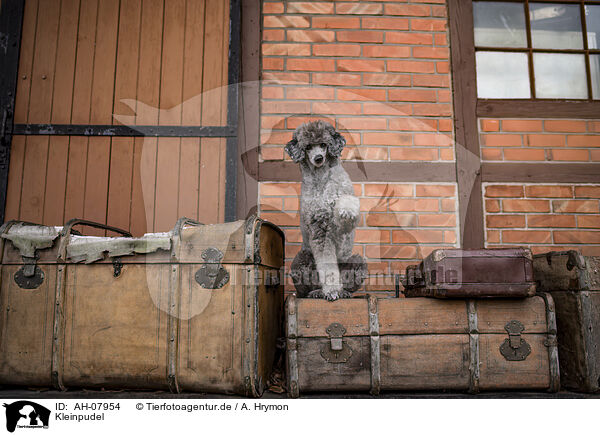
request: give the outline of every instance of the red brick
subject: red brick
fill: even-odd
[[[365,196],[390,197],[413,197],[413,184],[406,185],[400,184],[364,184]]]
[[[567,135],[567,145],[570,147],[600,147],[600,135]]]
[[[488,185],[485,190],[485,197],[492,198],[504,197],[513,198],[518,198],[523,197],[523,186],[517,185]]]
[[[388,73],[383,73],[379,74],[375,73],[364,73],[363,76],[363,85],[368,86],[387,86],[391,87],[402,86],[409,86],[411,83],[411,76],[409,75]]]
[[[400,72],[433,73],[435,69],[435,66],[433,62],[419,61],[387,61],[387,68],[388,72]]]
[[[448,48],[444,47],[431,47],[417,46],[413,48],[413,56],[416,58],[442,59],[446,59],[449,57],[449,53]]]
[[[344,101],[354,101],[358,100],[365,101],[386,101],[386,89],[352,88],[345,88],[337,91],[337,99]]]
[[[411,258],[415,258],[417,252],[415,246],[383,245],[378,246],[368,245],[365,250],[366,256],[369,258],[388,258],[392,259]]]
[[[504,134],[482,134],[481,138],[483,146],[490,147],[522,147],[522,135]]]
[[[286,131],[279,131],[275,130],[265,134],[261,136],[262,143],[267,144],[285,144],[289,141],[290,137],[290,133]]]
[[[281,147],[261,147],[261,157],[265,160],[283,160],[284,156],[283,148]]]
[[[600,186],[575,186],[575,196],[578,198],[600,198]]]
[[[337,62],[337,71],[342,71],[357,72],[361,71],[366,72],[383,72],[385,68],[384,60],[376,60],[354,59],[338,59]]]
[[[379,45],[375,46],[363,46],[363,57],[388,58],[405,58],[411,56],[411,48],[406,46],[386,45]]]
[[[411,19],[411,30],[413,31],[417,30],[418,31],[446,31],[446,19]]]
[[[447,46],[448,44],[447,37],[445,33],[436,33],[434,36],[434,41],[435,45],[440,46]]]
[[[444,89],[440,89],[437,91],[438,95],[438,102],[444,103],[449,102],[451,102],[451,95],[450,90]]]
[[[488,132],[495,132],[499,131],[500,121],[495,119],[481,119],[480,121],[481,131]]]
[[[293,183],[284,182],[280,183],[260,183],[260,192],[261,196],[299,196],[301,188],[300,183]]]
[[[381,118],[358,117],[356,118],[342,118],[338,119],[338,126],[344,129],[357,130],[385,130],[387,127],[387,123],[385,119]]]
[[[449,75],[438,75],[422,74],[417,75],[413,75],[413,86],[430,87],[449,87]]]
[[[278,30],[272,29],[265,29],[264,31],[263,29],[262,37],[263,41],[283,41],[285,38],[285,32],[286,31],[277,29]]]
[[[419,146],[440,146],[442,147],[451,146],[453,143],[451,136],[444,134],[415,134],[413,138],[414,140],[414,145]]]
[[[525,192],[527,197],[557,198],[573,198],[573,190],[571,186],[562,186],[556,185],[552,186],[544,185],[533,185],[525,187]]]
[[[432,149],[424,148],[420,149],[416,148],[390,148],[390,160],[415,161],[435,161],[439,159],[439,154],[437,149]]]
[[[266,129],[285,129],[285,118],[278,116],[261,116],[261,128]],[[264,87],[263,90],[264,93]]]
[[[452,243],[452,244],[456,243],[457,239],[456,232],[454,231],[444,231],[444,239],[445,243]]]
[[[284,89],[281,87],[277,87],[263,86],[261,93],[262,98],[267,99],[283,99],[284,97]]]
[[[600,213],[599,205],[599,201],[591,200],[554,200],[553,203],[553,211],[557,213]]]
[[[486,212],[494,213],[499,212],[500,212],[500,201],[498,200],[486,200],[485,203],[485,208]]]
[[[304,123],[317,120],[321,120],[330,124],[335,125],[335,119],[325,116],[318,116],[312,115],[314,116],[294,116],[287,118],[287,128],[292,130]]]
[[[416,187],[416,197],[451,197],[455,195],[455,185],[421,185],[417,184]]]
[[[389,206],[391,211],[406,211],[429,212],[437,212],[439,209],[439,201],[436,199],[395,199],[391,200]]]
[[[391,130],[414,131],[436,131],[436,128],[423,120],[410,117],[412,118],[398,118],[390,119],[389,127]]]
[[[361,146],[350,148],[346,147],[342,152],[342,159],[369,160],[388,160],[388,147],[367,147]]]
[[[408,19],[402,18],[390,18],[380,17],[374,18],[370,17],[366,17],[362,19],[362,27],[365,29],[380,29],[403,30],[408,30]]]
[[[262,51],[263,55],[267,56],[271,55],[288,56],[310,56],[311,53],[309,44],[286,44],[284,43],[272,44],[262,43]]]
[[[285,198],[284,199],[284,210],[289,211],[294,211],[294,212],[299,210],[299,198],[297,197],[287,197]]]
[[[323,114],[328,114],[337,115],[342,114],[355,115],[360,113],[360,103],[350,103],[328,102],[314,102],[312,108],[312,113]]]
[[[392,243],[404,244],[427,243],[444,243],[444,232],[440,230],[394,230],[392,233]]]
[[[590,244],[596,244],[600,243],[600,231],[554,231],[554,243]]]
[[[449,62],[447,61],[438,61],[440,62],[436,62],[436,72],[439,73],[444,74],[448,74],[449,72]]]
[[[455,154],[453,149],[447,149],[443,148],[439,150],[440,155],[440,159],[446,161],[454,161],[455,159]]]
[[[586,132],[586,121],[559,120],[544,120],[544,130],[551,132]]]
[[[302,238],[300,230],[296,229],[289,228],[285,228],[284,230],[286,242],[295,243],[300,243],[302,242]]]
[[[260,199],[260,203],[261,211],[268,210],[278,211],[282,211],[283,209],[283,199],[278,197],[264,197]]]
[[[335,10],[337,14],[343,14],[366,15],[377,15],[382,13],[383,9],[382,5],[378,4],[358,3],[336,3]]]
[[[287,2],[287,13],[294,13],[317,14],[334,14],[334,5],[329,2]]]
[[[453,120],[451,119],[440,119],[438,122],[439,127],[439,131],[450,132],[454,131],[453,130]]]
[[[531,231],[525,230],[503,230],[502,233],[502,239],[503,243],[552,243],[552,235],[550,231],[543,231],[535,230]]]
[[[334,43],[336,44],[325,44],[313,45],[313,54],[316,56],[360,56],[361,49],[359,45],[340,44]]]
[[[278,83],[292,83],[296,84],[296,82],[309,83],[309,77],[308,73],[287,73],[267,72],[263,72],[263,79],[266,81],[274,81]]]
[[[565,147],[565,136],[558,134],[530,134],[524,136],[524,141],[525,145],[533,147]]]
[[[300,221],[298,213],[290,214],[282,212],[272,212],[262,212],[260,217],[280,226],[298,226]]]
[[[263,14],[276,13],[283,13],[284,11],[284,6],[282,2],[273,3],[271,2],[264,2],[263,5],[263,11],[262,9]]]
[[[590,158],[592,162],[600,162],[600,150],[590,150]]]
[[[265,28],[305,28],[310,27],[310,23],[308,17],[298,16],[276,16],[266,15],[263,20]]]
[[[263,70],[283,70],[284,60],[283,58],[271,58],[267,57],[263,59],[263,65],[262,63]]]
[[[402,44],[415,45],[433,45],[433,35],[429,33],[417,33],[405,31],[397,32],[391,31],[385,32],[385,42],[388,43]]]
[[[367,214],[366,219],[366,225],[372,227],[410,227],[416,225],[416,216],[413,214],[409,214],[391,213],[388,212],[384,213],[371,213]]]
[[[527,215],[527,222],[529,227],[541,227],[552,228],[571,227],[575,227],[575,215],[545,215]]]
[[[542,131],[542,120],[502,120],[502,130],[512,132],[531,132]]]
[[[413,89],[389,89],[389,97],[390,101],[405,101],[432,102],[436,102],[436,95],[435,91],[431,90]]]
[[[545,200],[539,200],[527,199],[523,200],[509,199],[503,199],[502,202],[504,212],[550,212],[550,206],[549,201]]]
[[[335,32],[328,30],[287,30],[287,40],[291,42],[333,42],[335,39]]]
[[[594,228],[599,229],[600,227],[600,215],[579,215],[581,216],[577,216],[577,221],[578,227],[583,228]]]
[[[487,233],[486,237],[486,241],[489,243],[500,243],[500,231],[496,230],[488,230]]]
[[[361,78],[360,74],[336,73],[313,73],[312,78],[312,83],[322,85],[345,86],[360,86],[361,82]]]
[[[373,31],[336,31],[337,41],[342,42],[372,43],[379,43],[383,42],[383,32]]]
[[[584,162],[589,161],[590,155],[588,150],[580,150],[576,149],[566,150],[560,150],[552,149],[548,151],[549,155],[548,160],[555,161],[575,161]]]
[[[448,104],[413,104],[413,113],[418,116],[448,116],[452,114],[451,106]]]
[[[418,222],[419,226],[434,227],[451,227],[456,226],[456,214],[428,214],[426,215],[422,214],[418,216]]]
[[[288,70],[313,71],[335,71],[335,61],[332,59],[317,59],[313,58],[307,59],[297,59],[287,59],[287,63],[286,66]]]
[[[387,231],[367,229],[357,229],[355,233],[355,243],[390,243],[390,232],[388,229]]]
[[[404,134],[387,132],[381,133],[368,132],[363,134],[363,143],[369,145],[386,145],[390,146],[399,145],[412,145],[412,136]]]
[[[429,6],[421,5],[415,5],[393,4],[385,4],[385,15],[415,16],[422,16],[420,17],[430,16],[431,11]]]
[[[589,132],[591,132],[600,133],[600,121],[588,121],[588,128]]]
[[[404,116],[411,115],[412,111],[412,108],[410,104],[400,104],[388,103],[384,104],[379,102],[364,102],[363,105],[363,113],[367,115],[381,115]]]
[[[388,199],[372,198],[360,198],[360,210],[367,212],[384,212],[388,211]]]
[[[331,88],[318,87],[287,87],[286,92],[286,97],[289,99],[334,99],[335,90]]]
[[[600,256],[600,246],[583,245],[583,246],[578,247],[583,255],[588,256]]]
[[[317,28],[326,28],[347,29],[360,28],[360,22],[359,18],[355,17],[312,17],[312,27]]]
[[[518,161],[540,161],[545,160],[545,153],[543,149],[504,149],[504,156],[505,160]]]
[[[284,114],[295,113],[310,113],[310,103],[306,102],[288,101],[263,101],[261,105],[262,113],[280,113]]]
[[[494,148],[484,148],[481,150],[481,154],[482,160],[491,161],[499,161],[503,160],[503,156],[502,149]]]
[[[525,215],[486,215],[486,221],[487,227],[492,228],[524,228],[526,221]]]

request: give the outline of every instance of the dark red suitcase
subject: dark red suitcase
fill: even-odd
[[[465,298],[498,298],[525,297],[534,296],[536,289],[532,269],[532,255],[530,250],[525,248],[511,248],[509,249],[439,249],[434,251],[422,261],[419,266],[409,266],[406,271],[406,275],[403,282],[405,288],[404,293],[406,297]]]

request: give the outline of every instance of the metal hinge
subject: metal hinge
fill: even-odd
[[[324,345],[321,349],[320,353],[327,363],[346,363],[352,355],[352,350],[347,343],[343,343],[343,336],[346,332],[346,329],[341,324],[336,322],[329,325],[326,329],[326,333],[328,334],[330,341],[329,345]]]
[[[507,361],[524,361],[531,352],[531,346],[522,338],[521,334],[525,329],[522,323],[516,320],[512,320],[506,324],[505,329],[508,333],[508,338],[504,340],[504,341],[500,347],[500,352]]]

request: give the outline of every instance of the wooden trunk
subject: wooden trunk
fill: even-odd
[[[564,251],[538,255],[534,256],[534,275],[540,289],[551,293],[555,301],[558,330],[558,345],[560,361],[561,383],[564,388],[577,391],[590,392],[600,392],[600,257],[586,257],[575,251]]]
[[[298,299],[291,295],[286,301],[287,367],[289,395],[297,398],[301,392],[346,391],[369,391],[376,395],[382,390],[447,390],[476,392],[480,391],[517,389],[559,391],[558,357],[553,302],[548,294],[525,299],[479,300],[440,300],[424,298],[344,299],[333,302],[313,299]]]
[[[170,236],[170,249],[122,256],[121,243],[129,243],[127,238],[109,240],[104,251],[102,245],[87,250],[82,258],[76,256],[75,243],[91,237],[74,237],[66,226],[51,248],[39,250],[36,265],[44,274],[43,282],[35,289],[21,288],[14,275],[23,268],[23,258],[10,241],[4,241],[0,306],[0,383],[27,386],[53,386],[60,389],[71,387],[96,387],[226,393],[260,396],[271,372],[277,339],[282,333],[283,288],[278,274],[283,262],[284,243],[281,231],[274,225],[254,217],[244,221],[214,225],[201,225],[182,218]],[[90,264],[76,263],[72,260],[94,261]],[[99,251],[102,258],[94,262]],[[148,248],[142,244],[138,251]]]
[[[405,296],[410,297],[462,298],[508,298],[533,296],[536,290],[532,269],[532,255],[530,250],[525,248],[511,248],[509,249],[439,249],[434,251],[422,261],[419,266],[408,266],[404,280]]]

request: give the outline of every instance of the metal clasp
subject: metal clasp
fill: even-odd
[[[210,289],[215,289],[223,287],[229,280],[229,272],[222,266],[220,262],[224,257],[222,252],[217,249],[211,247],[202,252],[202,258],[207,262],[195,273],[195,279],[203,288]]]
[[[320,354],[328,363],[344,363],[348,361],[352,355],[352,349],[347,344],[343,342],[343,336],[346,332],[346,329],[339,323],[336,322],[331,324],[326,328],[326,332],[329,337],[329,346],[324,346],[321,350]]]
[[[531,346],[523,339],[521,334],[525,329],[523,324],[516,320],[512,320],[505,325],[505,329],[508,334],[508,338],[504,340],[504,341],[500,347],[501,354],[509,361],[521,361],[526,359],[531,352]]]

